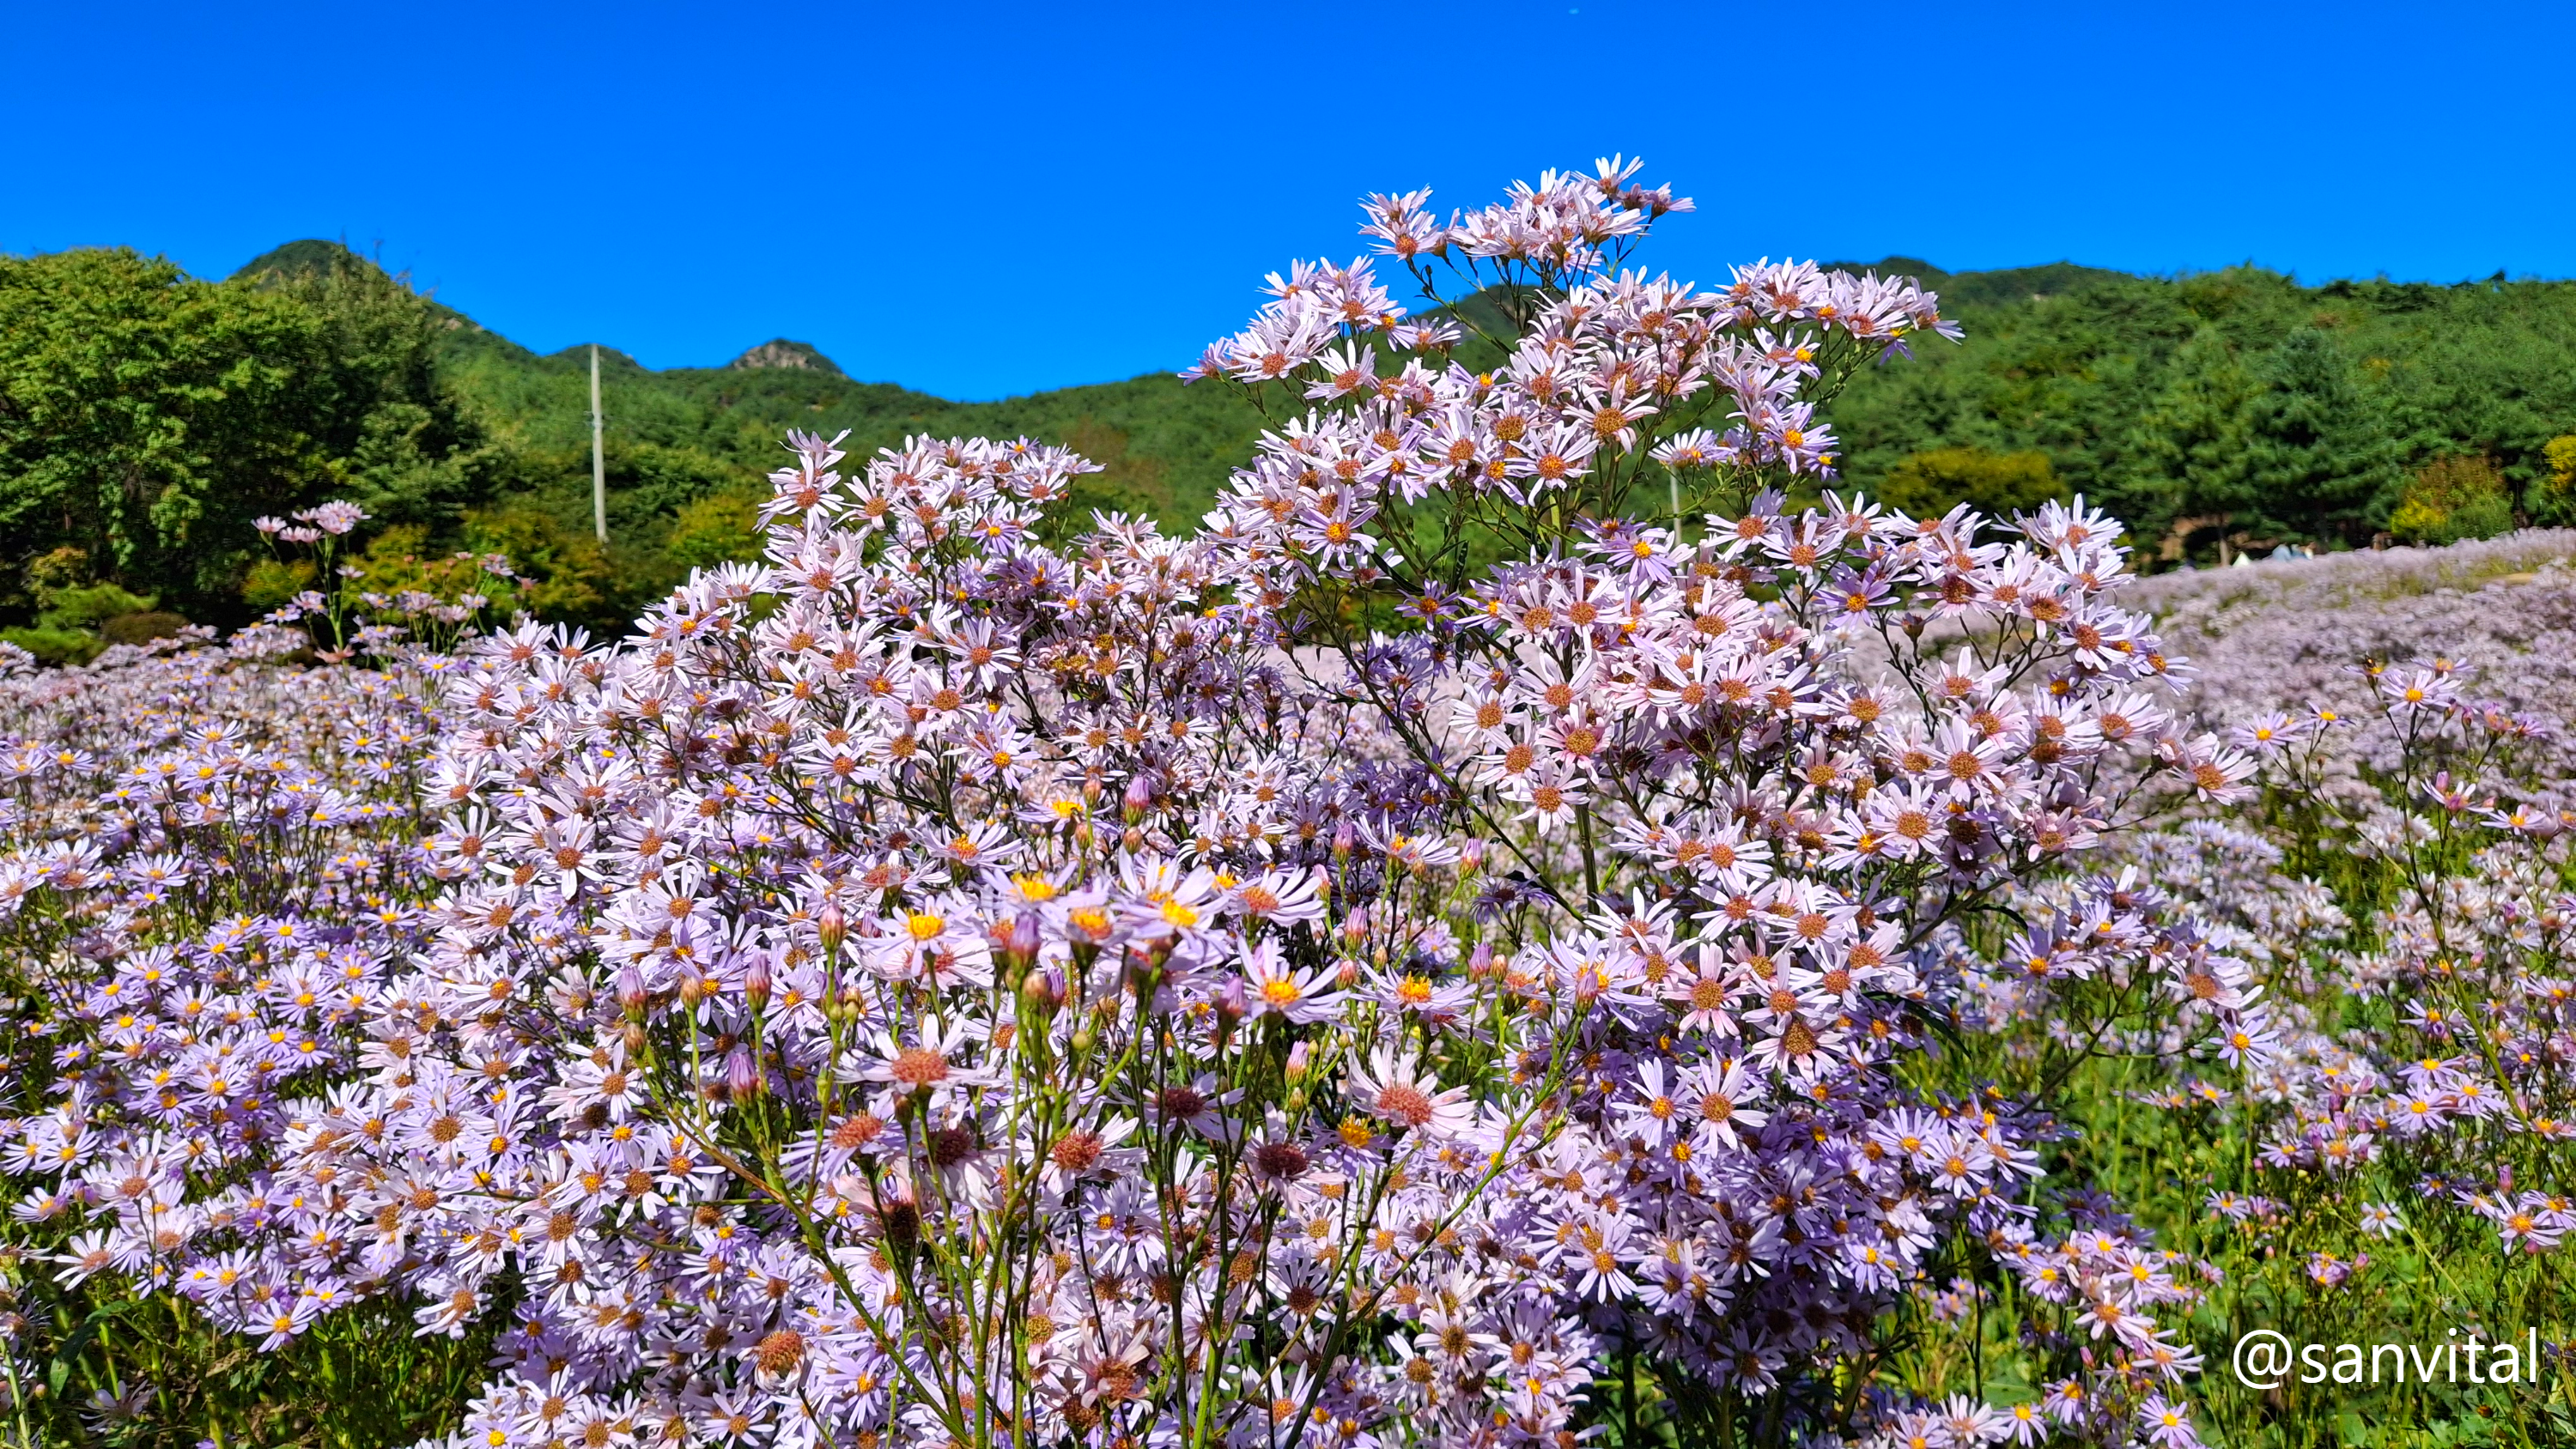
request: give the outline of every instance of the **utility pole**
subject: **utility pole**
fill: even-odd
[[[605,483],[603,437],[599,368],[599,349],[595,343],[590,346],[590,400],[592,431],[592,457],[594,516],[597,540],[604,545],[608,540],[605,504]]]

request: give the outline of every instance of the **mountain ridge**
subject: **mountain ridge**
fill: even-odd
[[[1926,507],[1971,498],[1990,508],[2080,491],[2113,511],[2169,561],[2286,539],[2358,547],[2385,530],[2412,476],[2451,458],[2493,477],[2480,518],[2576,519],[2576,478],[2553,461],[2552,440],[2576,435],[2576,282],[2491,278],[2445,285],[2340,279],[2313,286],[2254,266],[2158,277],[2064,261],[1950,273],[1918,257],[1826,264],[1917,278],[1967,330],[1959,345],[1917,339],[1910,360],[1864,369],[1822,414],[1841,441],[1845,484]],[[846,376],[809,346],[781,338],[754,345],[725,365],[652,369],[602,347],[613,525],[648,534],[697,498],[757,486],[791,427],[848,436],[855,458],[913,435],[1026,437],[1071,446],[1105,467],[1082,482],[1078,503],[1194,524],[1273,422],[1223,386],[1186,387],[1165,371],[975,403]],[[587,344],[543,357],[436,301],[442,375],[490,429],[532,462],[550,506],[575,525],[588,515]],[[245,273],[370,262],[338,244],[301,239],[264,254]],[[1472,367],[1493,365],[1473,338],[1459,354]],[[742,366],[765,353],[807,366]],[[1494,304],[1480,295],[1455,304],[1470,313]]]
[[[1824,268],[1914,277],[1923,287],[1941,294],[1944,304],[1986,305],[2065,293],[2099,280],[2144,278],[2139,274],[2062,261],[2020,267],[1950,272],[1920,258],[1894,254],[1876,261],[1820,261]],[[812,344],[778,337],[751,346],[725,362],[649,368],[607,343],[599,343],[604,365],[613,357],[628,369],[659,375],[776,369],[822,372],[857,383]],[[301,276],[326,270],[335,265],[364,265],[395,275],[380,261],[342,243],[314,237],[281,243],[234,270],[229,280],[252,280],[269,271]],[[531,359],[542,357],[575,358],[586,366],[589,342],[578,342],[544,355],[513,341],[431,296],[430,305],[457,327],[502,342]],[[1130,378],[1036,390],[990,401],[1005,403],[1071,390],[1164,375],[1149,371]],[[899,383],[858,384],[899,387],[908,395],[937,398]],[[979,405],[954,399],[937,399],[953,406]]]

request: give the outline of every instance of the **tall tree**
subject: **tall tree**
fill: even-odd
[[[2107,500],[2142,538],[2160,537],[2185,518],[2233,516],[2248,510],[2251,502],[2247,461],[2254,401],[2259,388],[2224,335],[2205,325],[2174,352],[2162,371],[2163,384],[2129,430],[2123,452],[2126,466]]]
[[[457,324],[404,281],[336,244],[299,243],[250,264],[232,280],[291,299],[308,311],[318,328],[320,346],[312,367],[300,381],[320,449],[331,459],[337,491],[388,523],[418,523],[439,531],[455,524],[466,506],[488,495],[509,463],[440,372],[438,338]]]
[[[2263,386],[2252,402],[2246,476],[2252,525],[2264,533],[2361,543],[2385,526],[2405,482],[2386,399],[2379,388],[2366,385],[2353,361],[2327,331],[2311,327],[2295,330],[2263,358],[2257,372]]]
[[[311,313],[287,299],[190,279],[169,262],[121,249],[71,251],[29,258],[0,257],[0,525],[18,562],[66,547],[81,549],[101,572],[154,591],[195,592],[203,581],[187,560],[225,551],[228,534],[270,503],[291,501],[330,475],[305,421],[297,384],[316,354],[319,338]]]
[[[190,278],[172,263],[128,250],[81,249],[27,258],[0,256],[0,590],[21,579],[27,561],[76,548],[92,572],[206,620],[240,614],[239,581],[262,550],[251,520],[336,496],[353,496],[376,513],[440,523],[485,487],[488,457],[469,418],[439,387],[429,304],[365,263],[219,283]]]

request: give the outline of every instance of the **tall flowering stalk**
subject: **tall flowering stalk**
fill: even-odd
[[[391,580],[371,579],[369,567],[341,558],[341,543],[368,516],[354,504],[333,501],[294,513],[292,522],[264,516],[254,522],[291,574],[321,580],[327,587],[299,590],[264,619],[266,626],[301,626],[325,663],[392,655],[449,657],[459,640],[498,621],[524,613],[525,585],[504,556],[463,551],[426,564],[406,557],[388,571],[399,576]],[[290,560],[281,546],[312,549],[313,558]]]
[[[65,1258],[174,1285],[211,1316],[287,1343],[339,1303],[399,1294],[432,1336],[508,1316],[501,1362],[457,1443],[1313,1445],[1573,1443],[1603,1423],[1733,1442],[2190,1438],[2168,1387],[2192,1366],[2153,1311],[2191,1295],[2115,1213],[2044,1182],[2047,1102],[1944,1072],[1932,1044],[1981,1020],[2006,945],[2069,979],[2151,977],[2179,958],[2135,894],[2106,882],[2046,890],[2143,791],[2231,796],[2249,765],[2211,739],[2172,734],[2159,698],[2174,670],[2143,618],[2119,610],[2119,526],[2077,504],[1994,528],[1964,512],[1918,521],[1838,496],[1792,511],[1781,490],[1831,476],[1833,440],[1813,410],[1849,371],[1949,326],[1913,284],[1763,264],[1711,292],[1615,267],[1674,199],[1608,162],[1439,223],[1417,196],[1371,199],[1366,232],[1424,282],[1443,264],[1498,301],[1474,372],[1450,316],[1408,321],[1367,265],[1291,268],[1262,314],[1193,370],[1249,390],[1277,422],[1203,529],[1183,539],[1113,515],[1061,550],[1039,542],[1083,460],[1039,444],[914,439],[858,466],[808,435],[773,481],[766,561],[701,572],[613,645],[528,624],[412,667],[445,678],[412,889],[434,902],[345,913],[347,984],[237,983],[201,936],[81,1032],[131,1047],[17,1125],[49,1216],[97,1222]],[[1903,1392],[1894,1365],[1937,1266],[2045,1263],[2047,1394],[2014,1410]],[[308,1032],[241,1180],[190,1174],[241,1107],[197,1020],[218,993],[248,1031]]]
[[[1871,1365],[1893,1289],[1919,1280],[1934,1243],[1964,1229],[2020,1265],[2033,1255],[2026,1187],[2047,1129],[2025,1100],[1920,1099],[1895,1087],[1902,1062],[1952,1015],[1961,956],[2022,882],[2090,844],[2146,770],[2169,769],[2205,798],[2230,798],[2251,765],[2211,739],[2174,736],[2156,695],[2170,666],[2143,620],[2108,604],[2124,572],[2115,523],[2081,510],[2050,509],[1995,543],[1964,513],[1918,523],[1852,501],[1787,514],[1768,484],[1830,469],[1833,441],[1812,410],[1855,367],[1947,325],[1912,285],[1761,265],[1714,294],[1612,267],[1653,217],[1686,205],[1629,184],[1634,167],[1606,162],[1593,177],[1549,176],[1503,205],[1438,227],[1416,197],[1373,198],[1369,232],[1428,284],[1433,259],[1451,264],[1526,325],[1490,371],[1438,365],[1457,328],[1400,318],[1363,266],[1292,269],[1253,328],[1211,349],[1196,372],[1321,405],[1283,421],[1211,521],[1247,597],[1261,599],[1313,694],[1375,715],[1454,827],[1491,839],[1516,869],[1489,897],[1606,1009],[1548,1029],[1578,1064],[1550,1150],[1611,1171],[1620,1192],[1536,1166],[1521,1230],[1553,1242],[1515,1289],[1605,1304],[1582,1314],[1598,1352],[1651,1354],[1678,1409],[1737,1433],[1736,1414],[1848,1424],[1867,1368],[1826,1404],[1810,1374],[1835,1360]],[[2191,1297],[2132,1233],[2135,1260],[2055,1276],[2140,1375],[2103,1400],[2072,1380],[2046,1410],[2091,1435],[2165,1417],[2149,1386],[2191,1366],[2147,1310]],[[2064,980],[2185,974],[2138,904],[2105,882],[2004,947]],[[1660,475],[1671,495],[1735,506],[1687,533],[1621,514]],[[1379,368],[1372,339],[1415,357]]]

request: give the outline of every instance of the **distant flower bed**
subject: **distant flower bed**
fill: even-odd
[[[1042,542],[1086,461],[1052,446],[920,438],[861,462],[802,434],[765,507],[766,561],[704,569],[613,644],[535,625],[474,628],[514,580],[505,560],[464,556],[402,596],[306,594],[234,640],[163,639],[0,682],[1,974],[11,992],[9,1409],[18,1434],[145,1442],[308,1429],[336,1413],[462,1446],[660,1444],[1230,1446],[2195,1442],[2193,1396],[2232,1426],[2281,1420],[2202,1370],[2240,1326],[2366,1302],[2414,1313],[2384,1262],[2455,1249],[2503,1294],[2468,1311],[2564,1313],[2524,1268],[2564,1235],[2566,810],[2554,725],[2482,700],[2449,663],[2380,662],[2338,703],[2195,726],[2186,663],[2133,608],[2120,524],[2082,505],[1919,519],[1827,492],[1838,445],[1815,408],[1857,370],[1954,331],[1912,282],[1762,263],[1707,292],[1626,266],[1654,219],[1690,205],[1610,161],[1441,222],[1421,194],[1370,199],[1365,233],[1417,283],[1504,302],[1413,318],[1362,262],[1277,273],[1261,314],[1191,370],[1267,409],[1275,426],[1196,534],[1105,516],[1061,547]],[[288,1382],[226,1398],[227,1343],[418,1385],[426,1360],[364,1358],[407,1328],[459,1388],[401,1412]],[[329,549],[364,520],[342,504],[262,527],[285,545]]]

